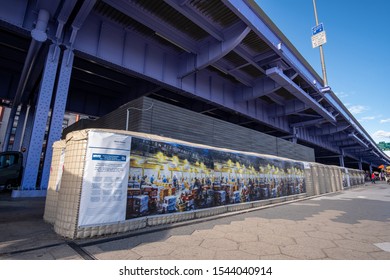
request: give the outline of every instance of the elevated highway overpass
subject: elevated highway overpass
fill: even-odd
[[[217,1],[183,0],[147,1],[135,0],[22,0],[12,1],[0,0],[0,96],[4,106],[12,107],[10,120],[7,125],[6,143],[12,142],[14,147],[27,146],[27,161],[22,185],[23,189],[35,189],[37,183],[44,190],[50,169],[51,144],[61,138],[62,122],[65,111],[99,118],[128,102],[144,96],[178,106],[205,115],[313,148],[317,162],[364,169],[390,163],[390,158],[379,149],[372,138],[341,102],[329,87],[325,87],[321,78],[253,0],[227,0]],[[42,183],[37,176],[41,164],[43,168]],[[46,155],[42,162],[42,154]]]

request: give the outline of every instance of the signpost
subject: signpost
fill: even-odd
[[[312,28],[312,38],[311,36],[312,42],[312,47],[315,48],[320,46],[326,43],[326,34],[323,25],[323,23],[320,23]]]
[[[320,51],[320,55],[323,75],[324,87],[327,87],[328,85],[326,73],[325,63],[322,45],[326,43],[326,35],[324,29],[323,24],[318,22],[318,19],[316,5],[316,1],[314,0],[313,1],[314,12],[315,16],[316,26],[312,28],[312,44],[313,48],[319,47]]]

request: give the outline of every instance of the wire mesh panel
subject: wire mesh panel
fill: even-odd
[[[57,210],[58,194],[61,184],[62,175],[63,167],[65,156],[65,143],[64,139],[59,141],[56,141],[53,145],[52,159],[51,164],[49,181],[47,191],[45,207],[44,212],[44,220],[52,224],[54,224],[56,217]]]

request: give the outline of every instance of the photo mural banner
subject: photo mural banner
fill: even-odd
[[[188,211],[224,205],[261,200],[302,193],[306,192],[304,177],[304,163],[264,157],[240,153],[194,147],[171,142],[162,142],[132,137],[131,142],[129,177],[127,193],[126,219],[134,218],[139,216]]]

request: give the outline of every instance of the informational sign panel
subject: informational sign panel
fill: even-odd
[[[315,48],[320,46],[326,43],[326,34],[324,29],[323,22],[312,28],[312,38],[311,36],[312,43],[312,47]]]
[[[325,31],[323,31],[321,32],[316,34],[311,37],[312,41],[312,47],[315,48],[320,46],[326,43],[327,42],[326,37]]]
[[[318,24],[319,25],[313,27],[312,30],[312,35],[315,35],[319,33],[324,31],[324,28],[323,23],[322,23]]]
[[[86,161],[83,179],[80,205],[78,226],[89,226],[124,221],[126,216],[126,210],[127,192],[129,168],[130,156],[131,136],[110,133],[89,131]]]

